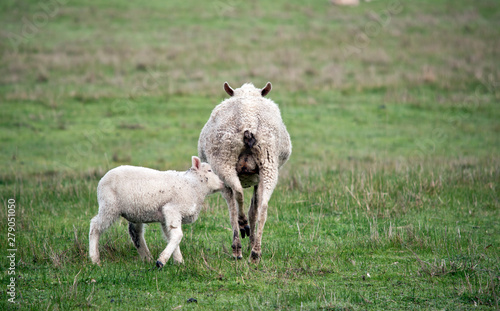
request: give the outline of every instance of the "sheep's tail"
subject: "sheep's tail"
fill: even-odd
[[[244,133],[244,139],[243,137],[244,144],[246,149],[252,149],[256,142],[255,135],[248,130],[247,129]]]

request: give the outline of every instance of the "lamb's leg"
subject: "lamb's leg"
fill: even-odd
[[[183,257],[180,250],[180,246],[178,246],[174,252],[172,256],[174,261],[175,262],[181,264],[184,262]]]
[[[256,210],[257,220],[258,224],[254,234],[254,239],[251,252],[250,259],[252,263],[258,263],[260,259],[261,255],[261,246],[262,236],[267,216],[268,203],[270,199],[278,180],[278,168],[264,168],[260,171],[260,180],[257,188],[256,203]]]
[[[100,255],[98,246],[100,235],[116,221],[120,217],[117,215],[113,215],[101,213],[92,218],[90,223],[89,238],[89,255],[93,263],[100,265]]]
[[[156,263],[157,267],[163,267],[172,255],[173,253],[177,251],[180,253],[179,245],[182,239],[183,235],[181,227],[182,217],[179,213],[166,209],[164,212],[165,217],[165,221],[162,225],[162,228],[165,234],[168,241],[167,247],[165,249],[160,255]]]
[[[179,264],[184,262],[183,259],[183,257],[180,250],[180,246],[178,246],[174,251],[172,255],[174,262],[179,263]],[[162,225],[162,229],[166,239],[168,235],[169,234],[167,229],[166,226]],[[168,242],[168,239],[167,240]]]
[[[89,238],[89,256],[91,260],[94,264],[96,264],[100,265],[100,257],[98,245],[100,234],[101,232],[99,224],[100,223],[99,216],[100,215],[95,215],[97,216],[93,217],[90,223]]]
[[[137,223],[129,222],[129,234],[134,245],[137,249],[140,257],[143,260],[152,261],[152,257],[145,241],[144,236],[144,228],[142,223]]]

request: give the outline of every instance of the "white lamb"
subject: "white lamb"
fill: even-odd
[[[160,255],[156,263],[157,267],[162,267],[173,254],[173,262],[182,263],[183,259],[179,246],[183,235],[180,224],[191,223],[197,219],[206,196],[219,191],[225,186],[207,163],[202,163],[198,157],[192,156],[192,168],[185,172],[169,171],[159,171],[143,167],[127,166],[121,166],[111,170],[100,180],[97,190],[99,209],[98,215],[91,219],[89,237],[89,254],[93,263],[100,264],[98,244],[100,235],[121,216],[129,221],[129,234],[142,259],[151,261],[152,257],[144,239],[143,223],[160,222],[164,233],[168,241],[168,245]]]
[[[226,188],[222,190],[222,194],[228,204],[233,234],[232,250],[234,258],[242,258],[241,244],[238,232],[239,230],[243,239],[247,234],[250,239],[249,248],[251,248],[250,260],[256,264],[260,259],[262,234],[267,217],[268,202],[278,181],[278,169],[288,160],[292,149],[290,137],[282,120],[279,108],[272,100],[264,98],[270,91],[272,86],[270,82],[262,89],[257,89],[251,83],[244,84],[241,88],[234,90],[225,82],[224,89],[231,97],[215,107],[209,119],[202,130],[199,138],[198,147],[199,157],[210,164],[216,173],[225,183]],[[243,188],[254,186],[254,192],[248,214],[250,226],[245,215],[243,203]]]

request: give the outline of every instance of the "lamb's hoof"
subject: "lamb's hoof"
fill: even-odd
[[[252,250],[251,253],[250,258],[250,262],[256,264],[258,264],[260,260],[261,256],[261,254],[256,252]]]
[[[246,237],[244,236],[250,236],[250,229],[249,225],[246,225],[243,227],[240,226],[240,232],[242,239]]]
[[[162,264],[161,261],[157,260],[156,263],[156,267],[160,269],[164,266],[163,262]]]

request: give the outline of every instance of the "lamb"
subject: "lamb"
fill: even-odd
[[[251,83],[244,84],[241,88],[233,90],[226,81],[224,89],[230,97],[214,108],[209,119],[201,131],[198,143],[198,154],[201,160],[209,163],[215,172],[225,184],[225,188],[221,192],[228,205],[233,234],[232,255],[238,259],[243,258],[238,230],[242,238],[249,235],[250,262],[259,263],[261,256],[261,244],[263,231],[267,216],[268,202],[278,181],[278,171],[290,157],[292,147],[290,137],[282,120],[279,108],[272,100],[264,98],[271,90],[272,86],[270,82],[262,89],[255,88]],[[255,186],[248,214],[250,226],[244,211],[243,188],[247,188]]]
[[[143,223],[160,222],[168,244],[156,262],[156,266],[160,268],[167,262],[172,255],[175,263],[182,263],[183,259],[179,246],[183,235],[180,224],[192,223],[197,219],[206,196],[222,190],[225,185],[213,171],[208,163],[202,163],[198,157],[192,156],[192,168],[185,172],[169,171],[159,171],[143,167],[129,166],[121,166],[108,171],[100,181],[97,188],[97,195],[99,207],[98,215],[93,218],[90,223],[89,240],[89,255],[94,264],[100,264],[100,259],[98,246],[99,236],[121,216],[129,221],[128,230],[133,243],[142,259],[151,261],[152,257],[144,239]]]

